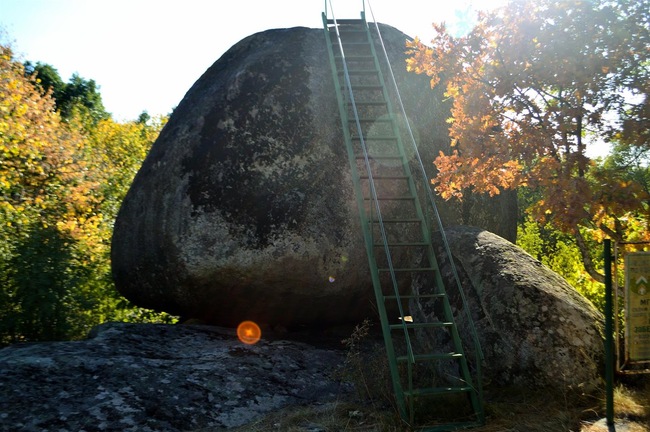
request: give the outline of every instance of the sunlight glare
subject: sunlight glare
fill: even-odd
[[[255,322],[251,321],[242,321],[237,328],[237,336],[241,342],[248,345],[252,345],[256,343],[260,340],[261,336],[261,329]]]

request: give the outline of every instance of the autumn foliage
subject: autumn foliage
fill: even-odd
[[[630,231],[629,221],[648,218],[648,185],[634,179],[625,167],[599,164],[590,156],[592,147],[606,142],[633,148],[648,149],[650,145],[650,6],[649,0],[595,1],[542,0],[533,2],[512,1],[503,8],[479,15],[477,24],[468,35],[453,37],[442,24],[434,25],[437,34],[428,46],[417,39],[409,43],[408,70],[431,76],[431,86],[443,86],[452,104],[450,124],[451,150],[436,157],[437,176],[432,182],[444,198],[461,198],[467,190],[495,195],[506,189],[525,188],[535,191],[537,198],[528,210],[536,219],[579,237],[588,231],[597,238],[607,235],[619,241],[627,239]],[[639,238],[650,239],[645,226]]]
[[[58,111],[51,90],[43,90],[37,75],[26,73],[23,64],[15,60],[10,47],[0,45],[0,318],[0,344],[21,341],[68,339],[83,336],[92,326],[111,318],[120,318],[133,309],[115,292],[110,275],[109,250],[112,225],[121,201],[145,155],[164,122],[160,120],[151,124],[132,122],[119,124],[106,115],[99,116],[82,103],[68,103],[65,117]],[[75,77],[77,86],[84,83],[83,79]]]

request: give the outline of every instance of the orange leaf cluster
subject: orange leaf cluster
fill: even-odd
[[[650,30],[642,24],[650,19],[650,0],[624,0],[616,4],[605,1],[580,2],[541,0],[537,2],[512,1],[502,9],[479,15],[478,23],[470,33],[461,37],[452,37],[442,24],[434,26],[436,33],[429,47],[417,39],[407,44],[407,70],[430,76],[432,86],[443,86],[452,103],[449,132],[452,144],[451,154],[441,154],[434,160],[439,174],[431,181],[444,198],[461,198],[465,190],[494,195],[503,190],[527,186],[541,193],[541,198],[530,211],[541,221],[551,221],[567,232],[574,231],[578,225],[604,226],[618,216],[642,210],[647,199],[638,185],[611,177],[590,178],[594,165],[585,150],[596,132],[603,138],[625,136],[635,140],[635,145],[650,145],[649,134],[640,132],[650,125],[649,107],[650,57]],[[604,118],[617,115],[628,120],[607,123]],[[636,122],[634,132],[626,129],[633,114]],[[622,92],[639,95],[635,102],[622,96]]]

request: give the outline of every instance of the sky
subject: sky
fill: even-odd
[[[322,28],[321,14],[325,7],[324,0],[22,0],[0,0],[0,43],[9,43],[19,60],[46,63],[57,69],[63,80],[67,82],[73,73],[98,84],[106,110],[118,121],[134,120],[145,110],[152,116],[169,114],[204,71],[232,46],[249,35],[269,29],[295,27]],[[377,21],[393,26],[411,36],[418,36],[425,42],[431,40],[433,33],[431,23],[445,21],[451,30],[461,31],[470,24],[476,9],[488,9],[502,4],[504,0],[370,0],[370,5]],[[336,18],[358,18],[363,4],[362,0],[331,0]],[[373,20],[367,11],[368,21]]]

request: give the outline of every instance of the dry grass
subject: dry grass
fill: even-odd
[[[236,432],[266,432],[270,431],[303,432],[347,431],[352,432],[402,432],[407,430],[397,416],[388,411],[382,412],[350,402],[337,402],[318,406],[300,407],[291,407],[272,414],[255,422],[234,430]]]
[[[606,413],[605,392],[587,395],[576,391],[558,389],[541,391],[522,388],[500,388],[492,386],[485,391],[486,425],[470,430],[479,432],[650,432],[650,376],[638,375],[622,381],[616,388],[614,393],[616,428],[608,428],[604,420]],[[385,356],[376,355],[382,347],[373,346],[373,337],[367,337],[370,331],[370,324],[364,321],[345,342],[348,355],[340,375],[341,381],[351,382],[357,390],[356,395],[343,397],[339,401],[315,406],[289,407],[234,430],[236,432],[410,432],[419,430],[410,427],[401,420],[395,408]],[[427,412],[460,412],[449,400],[426,407]],[[194,432],[217,432],[214,428]],[[375,354],[368,357],[367,352]]]
[[[636,389],[620,385],[614,389],[614,403],[615,411],[631,418],[637,418],[650,417],[650,380],[645,379],[648,382]]]
[[[488,388],[485,397],[486,422],[484,426],[471,429],[475,432],[650,432],[650,377],[638,376],[615,388],[615,409],[616,423],[614,429],[608,428],[603,420],[605,416],[605,401],[604,392],[593,396],[570,391],[533,391],[522,388]],[[348,373],[347,377],[356,376],[356,384],[361,387],[355,400],[345,400],[318,406],[290,407],[235,430],[241,432],[285,431],[290,432],[411,432],[416,430],[402,422],[392,405],[385,401],[385,387],[374,388],[368,385],[369,379],[368,373],[357,370],[357,375]],[[360,367],[361,363],[353,361],[348,366]],[[445,404],[444,409],[454,411],[453,407]],[[379,366],[373,365],[374,373]]]
[[[593,396],[568,392],[546,391],[532,391],[520,388],[491,388],[486,393],[486,425],[471,430],[477,432],[650,432],[650,377],[642,377],[637,380],[617,387],[615,391],[615,411],[616,421],[614,429],[608,428],[603,419],[605,415],[605,394]],[[411,432],[416,431],[404,423],[390,405],[370,401],[366,399],[344,400],[316,406],[289,407],[234,430],[236,432],[267,432],[271,431],[294,432]],[[217,432],[214,428],[194,432]]]
[[[605,415],[604,399],[582,395],[570,394],[559,394],[555,392],[533,392],[522,389],[491,389],[486,395],[486,425],[470,430],[477,432],[612,432],[602,419]],[[274,413],[251,424],[235,429],[236,432],[266,432],[271,431],[294,432],[412,432],[416,430],[403,423],[395,412],[389,407],[378,409],[368,402],[350,401],[340,401],[319,406],[291,407]],[[616,432],[650,432],[650,385],[636,390],[621,385],[616,389],[615,396]]]
[[[650,377],[637,377],[615,388],[615,429],[608,428],[605,423],[605,394],[587,395],[566,391],[535,391],[519,388],[491,388],[486,391],[486,425],[471,430],[476,432],[650,432]],[[366,400],[349,400],[312,407],[292,407],[272,414],[252,424],[236,429],[237,432],[261,432],[270,431],[305,432],[411,432],[416,430],[403,423],[391,405]]]

